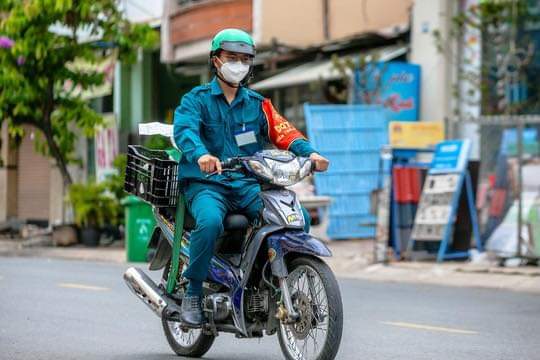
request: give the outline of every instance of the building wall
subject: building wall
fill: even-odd
[[[371,1],[365,0],[361,1],[357,0],[329,0],[329,31],[331,39],[337,39],[349,37],[356,34],[365,32],[376,31],[397,26],[409,25],[409,13],[413,4],[414,0],[381,0]]]
[[[261,43],[266,44],[270,44],[275,37],[279,42],[287,45],[304,47],[320,43],[324,39],[323,16],[323,1],[319,0],[261,0],[262,4],[261,32]]]
[[[8,127],[7,122],[3,122],[1,129],[1,143],[3,144],[0,148],[1,159],[3,165],[0,169],[0,221],[4,221],[17,215],[17,171],[16,167],[17,157],[17,151],[9,144]]]
[[[277,38],[279,42],[289,45],[304,47],[345,38],[365,32],[376,31],[397,26],[406,26],[409,21],[409,12],[414,0],[384,0],[370,1],[348,0],[262,0],[262,44],[271,44],[272,38]],[[328,38],[325,37],[324,19],[325,1],[328,5]]]
[[[127,145],[133,141],[132,135],[138,135],[138,124],[141,123],[156,120],[152,111],[152,104],[155,99],[155,94],[153,94],[153,57],[151,51],[140,51],[137,58],[137,61],[132,64],[123,64],[119,61],[116,65],[114,79],[113,104],[113,112],[115,116],[119,130],[119,147],[120,151],[127,151]]]
[[[226,27],[240,28],[248,32],[252,32],[252,0],[227,0],[225,1],[209,1],[199,4],[189,6],[184,9],[177,10],[171,17],[170,26],[170,42],[174,45],[185,44],[204,39],[210,38],[218,31]]]
[[[17,169],[17,217],[21,219],[36,219],[49,220],[50,180],[50,170],[51,168],[49,159],[35,152],[34,147],[33,134],[35,130],[29,126],[25,126],[25,135],[18,150]]]
[[[319,45],[329,41],[334,41],[371,31],[390,30],[395,27],[407,26],[409,22],[409,13],[413,0],[268,0],[207,0],[179,7],[176,0],[166,0],[163,29],[167,32],[162,41],[162,60],[166,62],[183,62],[204,61],[207,56],[210,39],[220,30],[227,27],[236,27],[252,33],[259,47],[263,48],[271,46],[275,38],[282,44],[302,48]]]
[[[439,52],[436,47],[432,31],[438,29],[444,38],[448,36],[449,24],[455,2],[451,0],[415,0],[413,8],[413,27],[411,33],[411,52],[410,61],[422,67],[421,86],[420,120],[441,121],[451,114],[450,106],[452,95],[451,89],[452,83],[452,66],[449,57]]]
[[[31,135],[34,130],[30,126],[25,126],[27,134],[18,148],[11,146],[7,130],[7,122],[2,125],[2,144],[7,145],[1,147],[1,155],[4,166],[0,168],[0,221],[5,221],[11,218],[48,220],[50,225],[58,224],[72,221],[72,214],[66,214],[65,191],[61,174],[57,167],[53,165],[53,160],[35,152],[33,139]],[[84,180],[84,169],[77,165],[71,165],[67,167],[76,183]],[[85,161],[83,154],[85,149],[77,145],[77,154]],[[87,139],[80,135],[78,144]]]

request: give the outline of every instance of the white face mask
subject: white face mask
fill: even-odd
[[[220,71],[225,80],[235,85],[240,83],[245,77],[249,73],[250,66],[242,63],[241,61],[233,62],[228,62],[224,63],[218,58],[222,65]]]

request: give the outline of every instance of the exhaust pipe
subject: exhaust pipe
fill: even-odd
[[[124,280],[132,292],[155,313],[158,317],[162,317],[165,311],[165,315],[170,312],[165,310],[169,307],[173,309],[178,307],[174,304],[173,304],[171,300],[166,299],[165,295],[149,277],[141,270],[131,266],[123,275]]]

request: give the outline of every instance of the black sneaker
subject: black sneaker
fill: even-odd
[[[203,323],[203,313],[201,305],[201,296],[191,296],[185,295],[182,301],[181,310],[181,319],[184,324],[190,327],[200,327]]]

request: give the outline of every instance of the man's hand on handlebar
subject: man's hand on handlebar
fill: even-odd
[[[220,174],[222,173],[222,166],[220,161],[218,158],[208,154],[201,156],[198,160],[198,164],[200,168],[200,170],[206,173],[215,173],[213,172]]]
[[[312,153],[309,158],[314,164],[314,170],[316,171],[323,172],[327,170],[329,165],[329,160],[325,158],[317,153]]]

